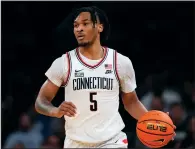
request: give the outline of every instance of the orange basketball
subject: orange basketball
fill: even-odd
[[[172,139],[174,132],[174,125],[172,121],[169,116],[165,113],[160,111],[154,110],[148,112],[139,119],[137,123],[136,130],[137,135],[140,141],[146,146],[152,148],[159,148],[164,146]]]

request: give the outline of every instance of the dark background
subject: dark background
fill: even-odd
[[[189,118],[193,115],[195,102],[194,95],[194,88],[193,71],[194,67],[193,63],[194,47],[194,2],[81,2],[1,2],[2,26],[1,31],[2,67],[2,98],[2,143],[4,144],[9,135],[18,130],[19,118],[22,113],[28,114],[35,125],[39,120],[43,125],[45,131],[40,133],[43,135],[43,140],[40,144],[48,144],[48,139],[51,135],[56,137],[54,143],[59,137],[62,145],[63,143],[63,128],[54,133],[48,133],[50,127],[46,128],[44,124],[53,120],[37,114],[34,110],[34,103],[38,92],[42,84],[46,78],[44,74],[56,58],[59,57],[67,51],[71,50],[77,46],[73,35],[68,28],[69,24],[66,18],[73,9],[82,6],[86,6],[95,5],[104,10],[108,16],[111,27],[111,34],[108,41],[103,44],[118,51],[118,52],[127,56],[131,59],[135,70],[137,83],[138,87],[137,92],[140,99],[150,92],[154,93],[154,97],[157,97],[163,100],[162,94],[165,89],[170,88],[179,94],[182,100],[179,104],[184,106],[184,111]],[[129,116],[124,110],[121,104],[120,111],[126,124],[125,131],[135,138],[135,127],[136,121]],[[59,104],[63,101],[63,88],[61,88],[59,93],[54,101],[55,106]],[[182,127],[182,132],[188,132],[187,123],[186,128]],[[170,145],[174,148],[177,143],[176,141]],[[190,123],[190,119],[186,122]],[[134,141],[130,138],[129,141]],[[182,142],[182,139],[177,142]],[[24,142],[19,145],[24,145]]]

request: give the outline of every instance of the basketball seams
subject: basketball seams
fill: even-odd
[[[173,133],[169,134],[158,134],[147,132],[143,130],[141,130],[141,129],[137,127],[135,128],[145,133],[154,135],[163,136],[173,135]]]
[[[167,122],[161,120],[153,119],[146,119],[148,120],[143,120],[139,122],[136,123],[140,123],[148,121],[157,121],[165,123],[172,127],[174,130],[174,127],[170,124]]]

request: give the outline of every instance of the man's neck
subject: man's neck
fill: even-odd
[[[101,59],[103,57],[104,53],[105,50],[102,48],[101,44],[93,44],[87,47],[79,47],[79,48],[81,54],[89,59],[96,60]]]

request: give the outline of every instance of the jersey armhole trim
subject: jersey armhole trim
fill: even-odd
[[[114,63],[114,70],[115,76],[119,84],[120,87],[120,79],[118,74],[117,65],[117,52],[118,51],[114,50],[114,55],[113,53],[114,56],[113,61],[114,59],[113,65]]]
[[[72,67],[71,58],[68,52],[66,54],[68,62],[68,71],[67,76],[64,81],[63,86],[66,87],[69,81],[71,74]]]

